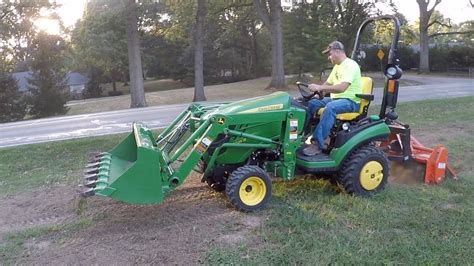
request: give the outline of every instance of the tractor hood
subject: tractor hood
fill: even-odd
[[[267,112],[285,109],[289,108],[290,104],[290,95],[285,92],[276,92],[269,95],[252,98],[238,101],[223,105],[213,110],[201,117],[201,120],[205,120],[209,118],[213,114],[231,115],[238,114],[247,114]]]

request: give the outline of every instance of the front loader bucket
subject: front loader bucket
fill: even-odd
[[[152,132],[140,124],[134,123],[133,128],[133,132],[125,139],[110,151],[102,153],[91,159],[90,163],[86,166],[85,175],[85,186],[89,188],[81,194],[85,196],[97,195],[106,196],[128,203],[137,204],[144,204],[159,203],[163,201],[163,194],[161,165],[163,161],[161,151],[155,147]]]

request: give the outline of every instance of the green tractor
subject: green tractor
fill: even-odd
[[[325,153],[310,157],[301,153],[316,118],[307,119],[307,101],[313,96],[307,90],[305,83],[297,83],[303,97],[295,100],[287,92],[278,92],[265,96],[228,103],[193,103],[185,110],[163,131],[155,138],[151,130],[139,123],[133,123],[133,132],[112,150],[96,155],[87,166],[85,173],[86,189],[81,195],[88,196],[97,195],[110,197],[130,204],[152,204],[161,203],[166,195],[183,183],[192,170],[202,173],[202,181],[217,191],[224,191],[235,208],[247,212],[261,209],[271,199],[272,183],[269,174],[290,181],[298,174],[310,174],[333,178],[350,194],[368,196],[384,190],[389,174],[388,159],[377,143],[390,135],[389,123],[397,117],[394,111],[401,72],[398,66],[397,49],[399,34],[399,20],[391,15],[367,19],[359,28],[352,57],[356,57],[359,50],[360,35],[367,24],[380,19],[392,20],[394,25],[394,35],[385,72],[386,82],[380,115],[367,116],[368,106],[373,98],[372,91],[373,84],[370,78],[363,77],[363,95],[358,95],[362,100],[359,112],[339,115],[330,135],[331,141]]]

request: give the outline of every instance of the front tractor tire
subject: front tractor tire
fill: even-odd
[[[251,165],[247,165],[238,168],[231,174],[227,181],[226,188],[226,194],[233,206],[240,211],[249,212],[258,210],[264,207],[271,197],[272,191],[272,186],[270,178],[266,172],[258,166]]]
[[[389,169],[387,157],[381,150],[374,146],[368,145],[369,146],[364,146],[358,149],[350,155],[344,162],[338,177],[338,181],[344,188],[347,193],[359,196],[371,196],[383,190],[386,186],[389,174]]]

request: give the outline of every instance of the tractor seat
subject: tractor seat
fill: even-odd
[[[372,78],[368,77],[362,77],[361,80],[362,94],[356,94],[357,97],[361,98],[359,112],[354,112],[338,114],[336,117],[337,120],[347,121],[351,121],[356,119],[363,114],[364,118],[367,114],[370,103],[374,98],[373,93],[373,82]],[[325,108],[320,108],[317,113],[317,116],[321,116]]]

